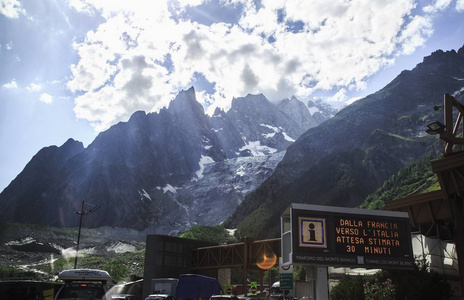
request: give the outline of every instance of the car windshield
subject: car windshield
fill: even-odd
[[[102,287],[94,286],[69,286],[65,286],[60,292],[55,300],[99,300],[104,298],[105,293]]]

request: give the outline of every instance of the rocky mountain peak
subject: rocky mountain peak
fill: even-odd
[[[217,107],[216,108],[213,114],[213,117],[221,117],[225,115],[224,109],[223,111],[221,108]]]
[[[137,123],[144,119],[145,119],[146,115],[145,111],[135,111],[131,116],[128,122],[130,123],[135,122]]]
[[[72,138],[70,138],[61,146],[60,147],[63,151],[67,152],[71,151],[73,154],[71,155],[73,155],[80,152],[84,150],[84,148],[83,143]]]
[[[316,119],[312,117],[312,115],[309,110],[304,104],[304,103],[300,101],[294,96],[289,99],[284,99],[278,104],[278,108],[282,111],[289,116],[292,116],[293,120],[297,122],[305,131],[309,129],[318,125],[320,123]]]
[[[290,97],[292,98],[283,99],[280,103],[284,103],[286,105],[290,104],[293,105],[300,106],[300,104],[304,104],[303,105],[305,104],[299,100],[294,96]]]
[[[204,114],[204,108],[196,99],[195,90],[193,86],[187,90],[180,91],[178,95],[170,102],[168,109],[171,113],[176,114],[180,114],[188,112],[194,112]]]
[[[458,53],[459,55],[464,57],[464,44],[458,51]]]
[[[434,64],[442,64],[448,61],[455,59],[463,58],[464,56],[464,44],[457,52],[453,49],[454,50],[444,51],[439,49],[431,53],[431,55],[424,57],[423,62],[423,64],[427,65]]]
[[[251,94],[246,95],[248,96],[243,97],[233,98],[231,105],[231,110],[237,111],[244,112],[250,109],[256,110],[265,107],[270,106],[273,104],[262,94],[253,95]]]

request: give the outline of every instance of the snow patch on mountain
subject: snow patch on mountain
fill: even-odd
[[[196,172],[196,178],[192,179],[194,180],[198,180],[203,178],[203,172],[205,168],[205,165],[212,163],[214,163],[214,161],[211,157],[202,155],[198,164],[199,164],[200,169]]]
[[[311,116],[315,114],[316,112],[320,112],[321,111],[318,107],[312,106],[314,107],[310,107],[308,108],[311,115]]]
[[[268,133],[263,133],[262,135],[267,139],[273,138],[274,137],[276,133],[282,133],[286,141],[293,142],[296,140],[292,138],[284,131],[283,131],[282,127],[277,127],[266,124],[260,124],[260,126],[267,128],[272,130],[274,132]]]
[[[265,124],[260,124],[260,126],[267,128],[272,130],[273,132],[270,137],[266,136],[266,134],[263,134],[263,136],[265,136],[267,138],[273,137],[276,134],[274,133],[279,133],[282,128],[281,127],[279,128],[271,125]]]
[[[14,240],[6,243],[4,244],[7,246],[20,246],[28,244],[35,242],[35,239],[31,237],[27,237],[17,241]]]
[[[285,139],[290,142],[295,142],[295,139],[294,139],[289,136],[288,135],[286,132],[282,132],[282,135],[283,133]]]
[[[142,197],[141,201],[142,199],[143,201],[143,197],[147,198],[148,200],[153,201],[149,194],[144,190],[146,189],[142,189],[142,192],[139,191],[139,193]]]
[[[163,193],[165,193],[169,191],[170,192],[174,194],[176,193],[176,188],[169,184],[166,185],[166,186],[162,188],[158,186],[157,189],[159,190],[163,190]]]
[[[282,151],[265,155],[238,157],[221,161],[204,164],[201,179],[186,182],[176,188],[177,192],[167,194],[173,204],[169,209],[163,210],[157,218],[150,225],[147,231],[153,234],[163,234],[176,235],[198,224],[211,226],[219,224],[231,215],[247,194],[255,189],[271,175],[276,166],[283,158],[286,151]]]
[[[238,150],[242,151],[249,150],[253,157],[254,156],[265,156],[277,152],[277,149],[272,148],[264,145],[261,145],[260,141],[251,141],[247,143],[245,143],[247,144]]]
[[[236,173],[235,174],[242,177],[243,176],[246,174],[245,171],[245,165],[240,165],[236,171]]]
[[[271,133],[263,133],[262,135],[267,139],[273,138],[275,136],[276,132],[275,131]]]
[[[454,97],[455,97],[461,93],[464,92],[464,87],[459,90],[455,91],[452,95]]]

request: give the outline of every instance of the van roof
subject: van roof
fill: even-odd
[[[179,279],[184,278],[200,278],[215,279],[215,278],[203,275],[197,274],[181,274],[180,276],[179,274]]]
[[[105,281],[110,282],[111,278],[107,271],[94,269],[72,269],[70,270],[65,270],[59,273],[58,278],[65,281],[76,281],[80,280],[97,281]]]

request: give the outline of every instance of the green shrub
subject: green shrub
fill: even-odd
[[[376,277],[373,283],[367,281],[364,285],[364,296],[366,300],[395,300],[395,287],[392,283],[391,279],[388,279],[382,282]]]
[[[396,299],[421,300],[448,300],[452,295],[452,288],[445,276],[433,271],[429,271],[427,267],[421,267],[415,266],[414,270],[406,270],[390,269],[381,271],[378,275],[379,280],[384,281],[388,278],[391,278],[392,282],[395,286],[396,290]]]
[[[222,225],[212,226],[208,226],[196,225],[187,231],[179,235],[179,237],[192,239],[212,242],[217,243],[237,242],[237,240],[232,236],[229,233]]]
[[[359,276],[347,276],[343,277],[337,285],[331,289],[330,294],[330,300],[365,300],[364,293],[364,280],[362,276],[358,275]]]
[[[365,201],[360,206],[360,208],[375,209],[383,209],[386,201],[402,198],[413,195],[438,190],[440,189],[437,176],[432,171],[430,157],[417,162],[414,162],[402,169],[396,174],[392,176],[384,182],[382,187],[367,197]]]
[[[41,280],[41,277],[36,273],[32,271],[26,271],[18,268],[7,266],[0,266],[0,280]]]
[[[413,270],[389,269],[383,270],[377,273],[374,278],[364,278],[360,276],[346,276],[341,280],[339,284],[332,288],[330,295],[330,300],[367,300],[372,299],[381,300],[394,300],[392,299],[402,300],[406,299],[411,300],[448,300],[453,294],[451,286],[444,275],[438,274],[437,272],[429,271],[427,267],[419,267],[416,265]]]

